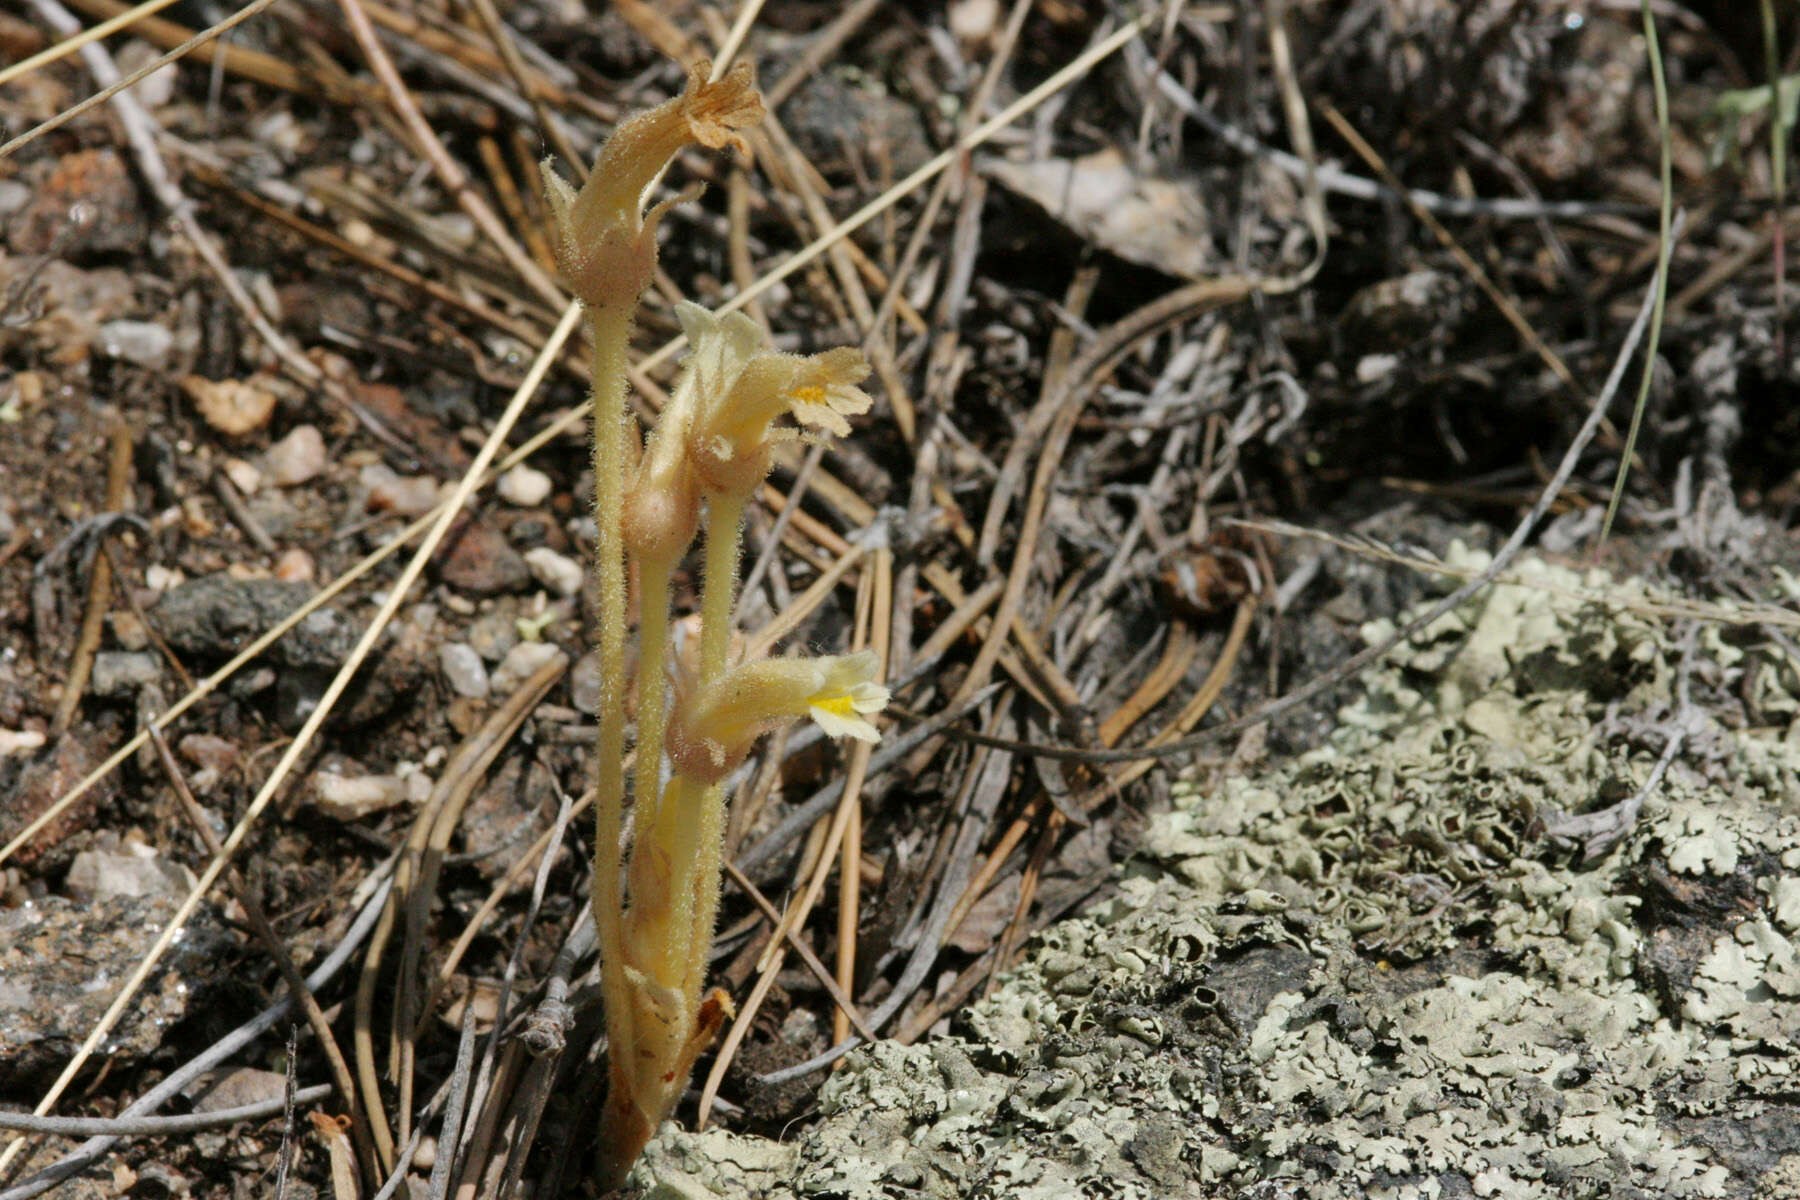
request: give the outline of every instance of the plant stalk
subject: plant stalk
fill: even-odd
[[[591,899],[599,947],[603,995],[612,1066],[603,1119],[603,1144],[622,1148],[636,1136],[633,1127],[642,1124],[625,1077],[625,1064],[636,1057],[632,993],[625,975],[624,899],[621,842],[623,838],[626,602],[626,576],[621,524],[628,429],[626,358],[632,324],[631,309],[616,305],[588,308],[592,368],[593,456],[597,534],[595,562],[600,690],[596,752],[592,758],[596,820]],[[634,1147],[623,1160],[628,1165],[636,1153]]]
[[[736,588],[740,537],[746,501],[745,496],[716,492],[709,499],[702,601],[702,625],[699,682],[702,687],[717,679],[725,670],[732,627]]]

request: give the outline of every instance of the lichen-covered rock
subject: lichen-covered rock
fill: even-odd
[[[1712,629],[1691,639],[1659,618],[1653,587],[1528,562],[1518,577],[1441,621],[1372,671],[1326,747],[1256,777],[1186,782],[1105,905],[1046,931],[997,993],[964,1014],[961,1038],[863,1049],[823,1087],[819,1122],[782,1147],[713,1131],[702,1140],[666,1128],[637,1173],[663,1196],[1126,1198],[1773,1197],[1800,1194],[1800,731],[1749,728],[1739,706],[1749,682],[1761,713],[1793,713],[1794,669]],[[1679,724],[1683,749],[1632,820],[1602,844],[1553,835],[1568,817],[1630,803]],[[1696,708],[1676,714],[1677,681],[1686,678]]]

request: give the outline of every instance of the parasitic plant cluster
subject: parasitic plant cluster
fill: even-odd
[[[593,773],[597,818],[592,899],[599,944],[610,1063],[599,1150],[606,1184],[617,1183],[684,1090],[694,1063],[731,1010],[724,992],[702,993],[720,888],[725,779],[744,761],[760,734],[808,716],[833,735],[876,741],[870,718],[887,703],[874,654],[732,662],[730,648],[743,512],[781,440],[850,432],[846,417],[866,412],[872,401],[858,386],[869,373],[861,352],[847,348],[806,356],[771,351],[753,321],[682,302],[676,312],[691,348],[671,398],[640,447],[626,403],[626,356],[635,311],[655,272],[657,224],[680,196],[645,209],[649,191],[674,156],[688,145],[744,147],[739,130],[759,122],[765,110],[745,65],[715,80],[704,62],[692,68],[683,94],[618,125],[579,192],[544,167],[562,277],[584,306],[591,344],[597,537],[595,572],[601,700]],[[670,645],[671,577],[704,528],[699,646],[676,653]],[[635,573],[638,599],[635,679],[628,678],[628,579]],[[625,711],[634,692],[636,721],[628,780]],[[630,793],[633,834],[626,849],[623,819]]]

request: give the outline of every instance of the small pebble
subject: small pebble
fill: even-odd
[[[168,105],[179,82],[176,64],[172,63],[151,72],[129,89],[129,93],[145,108],[153,111]],[[116,61],[121,74],[128,74],[148,65],[158,57],[158,51],[146,42],[133,40],[128,42],[117,52]]]
[[[500,696],[510,694],[525,680],[552,659],[566,659],[566,653],[553,644],[544,642],[522,642],[512,648],[491,675],[491,689]]]
[[[114,898],[135,898],[151,896],[180,897],[195,881],[193,874],[180,864],[160,857],[150,847],[128,843],[122,850],[86,850],[77,854],[64,880],[64,888],[73,899],[89,903]]]
[[[238,458],[227,458],[222,465],[225,475],[239,492],[246,496],[254,495],[261,486],[263,476],[261,471],[250,463]]]
[[[395,775],[374,775],[347,777],[329,772],[319,772],[313,776],[311,793],[314,805],[328,815],[344,821],[351,821],[404,804],[409,799],[409,789],[405,780]]]
[[[491,688],[487,669],[480,654],[469,644],[452,641],[441,646],[439,654],[441,668],[447,682],[453,691],[459,695],[477,699],[486,698]]]
[[[570,688],[571,702],[576,709],[585,714],[592,715],[598,712],[602,694],[602,678],[598,651],[590,651],[577,660],[570,673]]]
[[[278,486],[287,487],[305,483],[318,475],[326,466],[326,448],[322,434],[313,425],[300,425],[271,447],[264,460],[273,480]]]
[[[435,507],[438,495],[438,481],[430,476],[400,476],[384,465],[378,463],[363,467],[360,478],[366,490],[365,510],[372,513],[392,512],[405,516],[421,515]]]
[[[185,581],[185,577],[179,570],[157,563],[145,568],[145,586],[153,592],[159,593],[168,591],[178,586]]]
[[[113,612],[110,617],[114,640],[121,649],[128,651],[141,651],[149,646],[149,634],[144,622],[130,611],[121,610]]]
[[[0,180],[0,219],[10,217],[25,207],[32,198],[31,190],[18,180]]]
[[[464,639],[485,661],[497,663],[520,641],[520,636],[510,612],[496,611],[485,614],[472,622]]]
[[[148,652],[118,651],[103,651],[95,655],[89,686],[90,691],[97,696],[112,698],[130,696],[145,684],[156,682],[161,676],[161,663],[157,656]]]
[[[435,781],[423,771],[418,769],[415,764],[403,764],[407,769],[400,774],[406,783],[409,801],[415,806],[424,804],[430,797],[435,787]]]
[[[10,755],[30,753],[42,747],[46,741],[46,735],[40,730],[12,730],[0,729],[0,759]]]
[[[272,570],[274,577],[280,580],[294,582],[309,582],[315,577],[315,564],[311,555],[303,549],[296,547],[284,551],[278,556]]]
[[[500,532],[484,522],[476,521],[451,534],[449,547],[440,562],[440,577],[451,586],[479,595],[494,595],[524,589],[531,581],[529,567]]]
[[[236,765],[240,756],[236,743],[216,735],[204,733],[194,733],[183,736],[177,747],[182,757],[197,766],[223,772]]]
[[[248,382],[228,379],[216,381],[197,375],[187,375],[179,381],[181,388],[189,397],[208,425],[221,433],[235,437],[250,433],[266,425],[275,411],[277,400],[272,392]]]
[[[525,464],[521,464],[504,473],[496,484],[497,494],[507,503],[524,508],[534,507],[542,503],[549,495],[552,489],[552,481],[548,475]]]
[[[559,595],[572,596],[580,592],[585,575],[579,563],[549,548],[540,546],[527,551],[523,557],[533,577],[541,584]]]
[[[163,366],[173,345],[174,334],[166,327],[156,323],[130,320],[116,320],[103,323],[99,328],[98,348],[102,354],[148,367]]]

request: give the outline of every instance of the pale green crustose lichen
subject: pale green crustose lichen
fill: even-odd
[[[1621,720],[1665,714],[1682,653],[1671,630],[1624,605],[1583,603],[1577,591],[1654,600],[1651,586],[1529,561],[1519,572],[1548,587],[1502,586],[1444,620],[1369,674],[1326,747],[1253,777],[1178,786],[1176,810],[1156,820],[1108,902],[1046,931],[996,994],[964,1014],[957,1039],[864,1049],[823,1086],[820,1120],[784,1145],[712,1132],[706,1153],[758,1162],[749,1174],[710,1164],[702,1185],[687,1135],[665,1131],[639,1172],[669,1194],[792,1197],[1396,1197],[1772,1197],[1798,1194],[1800,1122],[1790,1101],[1800,1069],[1800,799],[1800,740],[1781,731],[1744,732],[1708,722],[1614,847],[1586,865],[1540,836],[1557,811],[1603,808],[1641,785],[1659,747],[1617,734]],[[1711,635],[1698,639],[1701,668],[1723,689],[1753,652]],[[1758,686],[1775,688],[1788,664],[1771,663]]]

